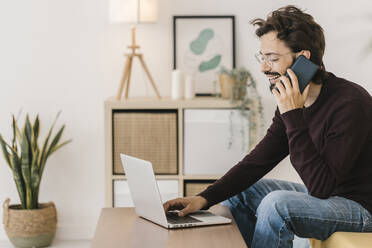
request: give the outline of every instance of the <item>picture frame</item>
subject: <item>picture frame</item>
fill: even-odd
[[[209,15],[187,16],[173,16],[173,69],[181,70],[185,75],[189,75],[193,77],[195,81],[195,96],[212,96],[218,94],[220,90],[217,84],[218,80],[218,72],[222,66],[230,69],[235,68],[235,16],[231,15]]]

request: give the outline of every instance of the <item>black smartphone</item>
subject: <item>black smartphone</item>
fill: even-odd
[[[319,66],[315,64],[302,55],[300,55],[296,60],[291,67],[291,68],[296,75],[298,80],[300,92],[302,93],[319,68]],[[290,80],[290,77],[288,73],[286,73],[286,78],[287,76]]]

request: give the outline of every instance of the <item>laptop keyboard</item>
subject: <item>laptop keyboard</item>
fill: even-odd
[[[166,215],[168,222],[172,224],[181,224],[188,223],[203,222],[199,220],[190,216],[186,216],[182,217],[178,216],[178,212],[167,212]]]

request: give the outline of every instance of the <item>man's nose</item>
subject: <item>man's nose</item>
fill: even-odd
[[[268,65],[266,61],[263,61],[261,64],[261,72],[270,71],[271,67]]]

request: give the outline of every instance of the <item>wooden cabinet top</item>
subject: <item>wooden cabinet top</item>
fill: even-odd
[[[154,108],[233,108],[239,105],[236,103],[231,103],[231,101],[215,97],[198,97],[191,99],[174,100],[169,97],[165,97],[158,99],[155,97],[136,97],[130,98],[126,100],[118,100],[114,97],[109,97],[105,102],[105,107],[113,109],[130,108],[134,108],[136,109],[141,108],[145,108],[149,109]]]

